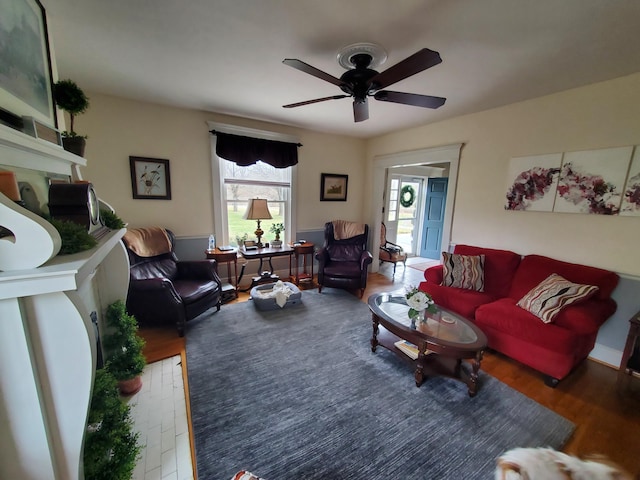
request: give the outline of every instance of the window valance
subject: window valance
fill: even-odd
[[[254,164],[258,161],[262,161],[277,168],[284,168],[296,165],[298,161],[297,147],[302,146],[300,144],[243,136],[224,133],[211,130],[211,133],[217,136],[216,149],[216,153],[219,157],[233,162],[240,166],[246,166]]]

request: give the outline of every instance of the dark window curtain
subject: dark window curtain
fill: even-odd
[[[262,161],[277,168],[284,168],[296,165],[298,162],[297,150],[298,144],[229,134],[212,131],[211,133],[217,136],[216,154],[220,157],[233,162],[240,166],[246,166],[254,164],[258,161]]]

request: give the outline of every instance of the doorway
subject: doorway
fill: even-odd
[[[390,170],[386,190],[385,225],[387,229],[387,239],[401,246],[408,255],[418,255],[420,248],[420,221],[422,214],[424,178],[415,176],[396,173]]]
[[[369,216],[372,228],[372,242],[371,251],[373,255],[372,271],[377,272],[379,268],[378,255],[380,243],[380,235],[381,223],[385,218],[384,212],[385,202],[386,179],[388,170],[400,167],[423,166],[448,166],[448,186],[445,198],[445,207],[442,225],[441,246],[442,250],[448,250],[451,239],[454,204],[460,155],[463,144],[455,144],[446,146],[375,156],[372,162],[373,168],[372,177],[372,192]]]

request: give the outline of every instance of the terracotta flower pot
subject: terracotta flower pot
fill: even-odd
[[[142,387],[142,380],[141,376],[138,376],[128,380],[122,380],[118,381],[118,385],[120,393],[124,396],[130,396],[136,394]]]

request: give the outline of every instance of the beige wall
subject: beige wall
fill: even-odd
[[[299,164],[296,170],[298,183],[297,200],[297,227],[299,231],[321,229],[325,222],[337,218],[361,221],[364,214],[363,204],[364,194],[362,176],[365,166],[365,141],[341,136],[324,134],[273,124],[192,110],[182,109],[128,100],[89,92],[91,104],[88,112],[76,119],[76,131],[88,135],[86,155],[88,166],[82,169],[83,178],[93,181],[98,195],[114,207],[121,218],[132,227],[160,225],[170,228],[179,236],[207,235],[213,231],[213,216],[215,208],[212,204],[210,135],[205,121],[213,121],[288,134],[296,135],[304,146],[299,149]],[[129,156],[135,156],[170,159],[171,201],[133,199],[130,179]],[[320,202],[320,175],[324,173],[349,174],[348,202]]]
[[[625,77],[483,112],[395,133],[370,140],[367,145],[368,171],[367,178],[371,178],[371,162],[375,156],[463,142],[464,146],[461,155],[453,221],[452,242],[510,249],[523,254],[536,253],[610,269],[622,273],[640,276],[640,249],[637,245],[640,234],[640,217],[635,217],[504,211],[508,163],[511,157],[640,144],[640,74]],[[368,184],[365,196],[372,195]]]

